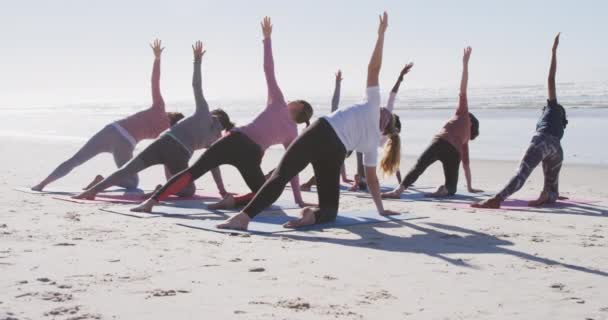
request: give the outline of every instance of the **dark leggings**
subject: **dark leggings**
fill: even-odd
[[[563,152],[559,138],[553,136],[548,134],[539,134],[534,136],[527,150],[522,159],[516,174],[496,197],[503,201],[521,188],[532,172],[542,162],[544,177],[544,186],[543,191],[547,193],[550,202],[555,202],[559,194],[559,174],[562,166],[563,156]]]
[[[258,191],[265,182],[265,178],[260,166],[263,154],[262,150],[259,146],[243,133],[235,131],[220,139],[210,146],[192,166],[172,177],[161,189],[154,193],[152,198],[158,201],[162,201],[172,194],[178,192],[209,171],[221,165],[231,165],[237,168],[244,179],[249,188],[254,192]]]
[[[319,207],[315,212],[315,223],[321,223],[333,221],[337,215],[339,204],[339,188],[340,170],[346,155],[345,147],[331,126],[325,119],[321,118],[304,131],[290,146],[272,175],[258,192],[253,199],[243,210],[251,219],[277,200],[283,191],[286,184],[309,164],[312,164],[317,181],[317,187]]]
[[[115,185],[125,177],[136,176],[138,172],[155,165],[163,164],[170,174],[173,175],[182,171],[188,167],[188,162],[191,156],[189,152],[177,141],[173,138],[167,135],[163,135],[148,146],[139,154],[125,165],[92,188],[96,192],[100,192],[111,186]],[[182,189],[175,194],[183,197],[189,197],[195,194],[196,190],[195,184],[191,182]]]
[[[415,165],[404,178],[402,184],[406,189],[414,183],[430,165],[437,161],[441,162],[443,166],[445,181],[444,185],[447,190],[449,195],[453,195],[456,193],[459,173],[460,160],[460,154],[454,146],[448,142],[442,139],[436,139],[422,154],[418,159]]]

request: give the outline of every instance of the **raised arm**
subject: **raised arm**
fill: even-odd
[[[152,49],[155,57],[152,74],[151,81],[151,88],[152,92],[153,106],[158,107],[164,107],[164,101],[160,89],[160,62],[162,53],[164,49],[160,40],[155,39],[153,43],[149,44]]]
[[[367,87],[375,87],[379,85],[379,75],[382,63],[383,49],[384,41],[384,37],[386,30],[388,26],[388,16],[385,11],[382,16],[379,17],[378,37],[368,66]]]
[[[332,112],[338,109],[340,98],[341,85],[342,77],[342,73],[339,69],[335,75],[335,87],[332,99],[331,106],[331,110]]]
[[[275,74],[274,65],[271,42],[271,37],[273,26],[269,17],[264,17],[264,18],[261,24],[264,40],[263,39],[264,47],[264,69],[268,90],[268,99],[267,104],[270,105],[276,102],[280,102],[284,101],[283,95],[278,85]]]
[[[456,114],[463,115],[468,115],[468,101],[467,97],[468,77],[468,70],[469,60],[473,49],[469,46],[464,49],[463,56],[463,67],[461,80],[460,87],[460,97],[458,107]]]
[[[555,80],[556,78],[556,65],[557,63],[556,58],[556,54],[559,43],[559,38],[561,33],[558,33],[555,38],[552,49],[552,55],[551,62],[548,79],[548,96],[549,100],[553,101],[557,101]]]
[[[397,93],[398,93],[401,84],[403,80],[405,75],[410,71],[414,64],[411,62],[407,64],[406,64],[403,69],[402,69],[398,78],[393,87],[389,96],[389,97],[386,108],[390,111],[392,112],[393,111]]]
[[[194,62],[192,84],[195,100],[196,108],[195,113],[205,115],[210,118],[211,117],[208,104],[203,94],[201,70],[202,58],[206,51],[203,49],[203,45],[201,41],[198,41],[192,46],[194,58]]]
[[[398,93],[400,86],[403,80],[405,75],[409,73],[414,64],[415,63],[411,62],[407,64],[406,64],[402,70],[401,70],[400,74],[391,91],[393,93]]]

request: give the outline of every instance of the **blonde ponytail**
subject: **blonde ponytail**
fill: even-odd
[[[380,164],[380,169],[383,175],[391,175],[395,173],[399,168],[400,164],[401,148],[401,144],[400,137],[398,133],[389,134],[389,138],[385,144],[383,148],[383,155]]]

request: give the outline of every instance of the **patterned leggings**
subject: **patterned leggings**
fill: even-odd
[[[555,202],[559,194],[559,174],[562,166],[563,156],[563,151],[559,139],[549,135],[543,134],[539,134],[533,137],[531,143],[522,159],[517,173],[496,197],[503,201],[516,192],[522,187],[534,169],[542,162],[544,175],[544,186],[543,191],[548,193],[550,202]]]

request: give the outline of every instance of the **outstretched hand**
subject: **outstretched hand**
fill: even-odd
[[[205,54],[206,50],[204,50],[203,45],[204,44],[200,41],[198,41],[193,45],[192,46],[194,57],[195,60],[201,59],[204,54]]]
[[[385,33],[388,26],[388,15],[386,11],[382,14],[384,15],[379,16],[379,26],[378,33],[379,35],[383,35]]]
[[[556,36],[554,40],[554,41],[552,49],[553,52],[556,52],[557,49],[559,44],[559,40],[561,33],[560,31]]]
[[[469,46],[468,46],[464,49],[463,56],[463,64],[467,65],[469,61],[472,52],[472,48]]]
[[[273,26],[271,22],[271,18],[267,16],[265,17],[264,17],[262,22],[261,23],[262,30],[264,38],[265,39],[269,39],[271,38],[272,30]]]
[[[337,81],[341,81],[343,80],[342,73],[342,72],[339,68],[335,75],[335,80]]]
[[[162,41],[158,39],[156,39],[152,42],[154,43],[150,43],[150,47],[151,47],[154,53],[155,58],[160,58],[162,53],[165,48],[163,47],[162,46]]]
[[[403,78],[406,74],[410,72],[411,68],[415,65],[414,64],[413,62],[409,62],[409,63],[405,65],[400,74],[400,78]]]

